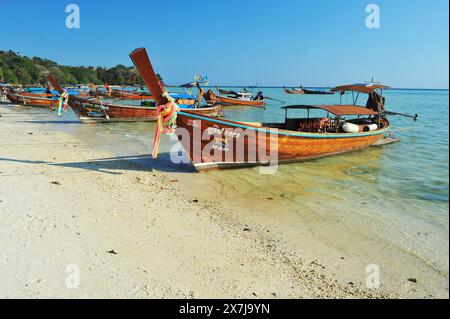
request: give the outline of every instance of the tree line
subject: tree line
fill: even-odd
[[[47,85],[47,76],[50,74],[54,75],[59,82],[65,85],[72,85],[93,83],[99,85],[106,83],[113,85],[142,85],[143,83],[140,77],[134,68],[125,66],[120,64],[112,68],[96,67],[91,66],[87,67],[83,66],[67,66],[59,65],[55,62],[50,60],[37,57],[31,57],[23,56],[10,50],[11,51],[0,51],[0,82],[12,84],[33,85]]]

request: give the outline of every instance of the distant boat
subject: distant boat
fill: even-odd
[[[238,95],[236,94],[238,93],[233,90],[224,90],[217,86],[216,87],[216,88],[219,93],[219,94],[228,95]]]
[[[290,94],[305,94],[304,90],[302,89],[298,89],[292,88],[294,89],[288,89],[285,87],[283,87],[283,88],[285,92],[285,93]]]
[[[333,95],[334,93],[335,92],[323,91],[310,90],[308,89],[302,88],[302,89],[304,92],[304,94],[326,95]]]
[[[148,100],[153,99],[153,96],[144,92],[131,91],[123,90],[113,90],[111,93],[111,97],[120,98],[118,99],[127,100]]]
[[[265,107],[265,101],[263,96],[258,94],[255,98],[252,93],[247,92],[243,92],[227,91],[230,92],[234,92],[229,94],[234,96],[217,95],[210,89],[204,96],[206,100],[212,103],[216,103],[225,106],[244,106],[261,107]]]
[[[325,91],[320,91],[307,89],[302,86],[300,86],[300,88],[287,89],[286,87],[283,87],[285,92],[288,94],[301,94],[320,95],[330,95],[334,94],[333,92]]]

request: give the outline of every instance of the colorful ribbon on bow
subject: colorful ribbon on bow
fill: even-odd
[[[61,116],[62,111],[66,112],[67,111],[67,107],[69,96],[68,92],[64,88],[64,90],[60,95],[59,99],[58,116]]]
[[[153,146],[153,150],[152,154],[153,158],[157,158],[158,154],[160,141],[161,137],[161,134],[165,134],[169,135],[173,133],[176,127],[176,123],[177,113],[179,110],[179,106],[172,101],[171,101],[163,105],[158,106],[157,109],[158,114],[157,121],[156,130],[154,138]]]

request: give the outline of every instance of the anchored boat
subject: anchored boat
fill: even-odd
[[[317,90],[313,90],[307,89],[302,86],[299,87],[301,88],[295,89],[297,88],[289,89],[285,88],[287,87],[283,87],[285,93],[290,94],[296,94],[315,95],[330,95],[334,94],[334,92],[322,91]]]
[[[154,97],[144,92],[131,91],[123,90],[113,90],[111,93],[111,97],[118,98],[124,100],[152,100],[153,98]]]
[[[59,102],[58,98],[54,98],[35,96],[31,96],[18,93],[7,93],[6,95],[9,100],[14,104],[27,106],[38,107],[48,108],[53,109],[59,106]]]
[[[305,94],[304,90],[303,89],[299,89],[291,88],[293,89],[288,89],[285,87],[283,87],[284,90],[286,94],[295,94],[299,95],[301,94]]]
[[[157,121],[158,113],[156,106],[138,106],[107,103],[98,98],[90,99],[71,97],[68,102],[70,106],[81,122],[86,123],[113,122],[136,122]],[[215,117],[220,115],[220,105],[195,108],[185,108],[183,112],[210,116]]]
[[[353,92],[353,105],[294,105],[284,107],[285,113],[285,121],[281,123],[255,123],[241,122],[217,119],[180,112],[177,118],[177,134],[182,145],[197,170],[204,170],[214,168],[226,168],[261,165],[267,165],[297,162],[359,150],[372,146],[389,144],[399,141],[391,130],[387,115],[398,115],[411,117],[416,121],[418,116],[385,111],[385,99],[382,94],[389,87],[379,84],[370,83],[349,85],[334,88],[331,92],[341,92],[341,96],[347,92]],[[360,93],[368,94],[367,106],[360,106],[356,105]],[[290,116],[289,112],[303,112],[304,116]]]
[[[208,90],[207,94],[203,94],[205,100],[211,103],[215,104],[219,104],[223,106],[245,106],[260,107],[264,108],[266,104],[262,92],[260,92],[254,97],[252,93],[246,92],[241,92],[227,91],[232,92],[228,96],[220,95],[216,95],[212,90]]]
[[[389,121],[378,113],[367,108],[349,105],[345,106],[335,106],[294,105],[285,107],[286,115],[284,123],[254,123],[230,121],[179,112],[177,119],[177,134],[183,147],[197,170],[204,170],[214,168],[227,168],[297,162],[363,149],[377,143],[384,138],[390,129]],[[319,117],[288,117],[288,110],[304,110],[309,114],[312,110],[327,113]],[[343,118],[346,116],[355,117],[351,119]]]

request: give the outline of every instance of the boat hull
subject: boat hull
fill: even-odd
[[[302,90],[286,89],[284,89],[285,93],[290,94],[295,94],[299,95],[304,94],[306,93]]]
[[[29,106],[36,107],[40,107],[52,109],[57,108],[59,104],[59,101],[54,99],[42,97],[35,97],[37,96],[32,97],[20,94],[8,93],[7,96],[11,103],[19,105]]]
[[[321,91],[317,91],[304,89],[304,94],[309,95],[334,95],[334,93],[333,92]]]
[[[177,136],[196,169],[200,171],[217,168],[230,168],[300,162],[364,149],[380,141],[388,130],[388,126],[380,131],[354,134],[342,133],[329,133],[325,134],[315,133],[306,133],[290,131],[269,129],[261,126],[216,119],[179,112],[177,119]]]
[[[221,96],[217,96],[216,99],[218,104],[222,105],[223,106],[247,106],[260,107],[264,107],[265,105],[265,101],[261,100],[255,101],[249,101],[232,98]]]
[[[103,103],[95,99],[86,99],[74,97],[69,98],[69,104],[73,111],[77,115],[81,122],[86,123],[113,122],[149,122],[157,120],[158,113],[156,107],[136,106],[112,104],[108,103]],[[219,116],[220,110],[220,106],[209,107],[183,110],[189,113],[194,113],[202,115],[215,116]]]
[[[113,91],[111,94],[112,97],[118,98],[124,100],[152,100],[153,98],[153,96],[149,95],[141,95],[139,94],[122,91]]]

